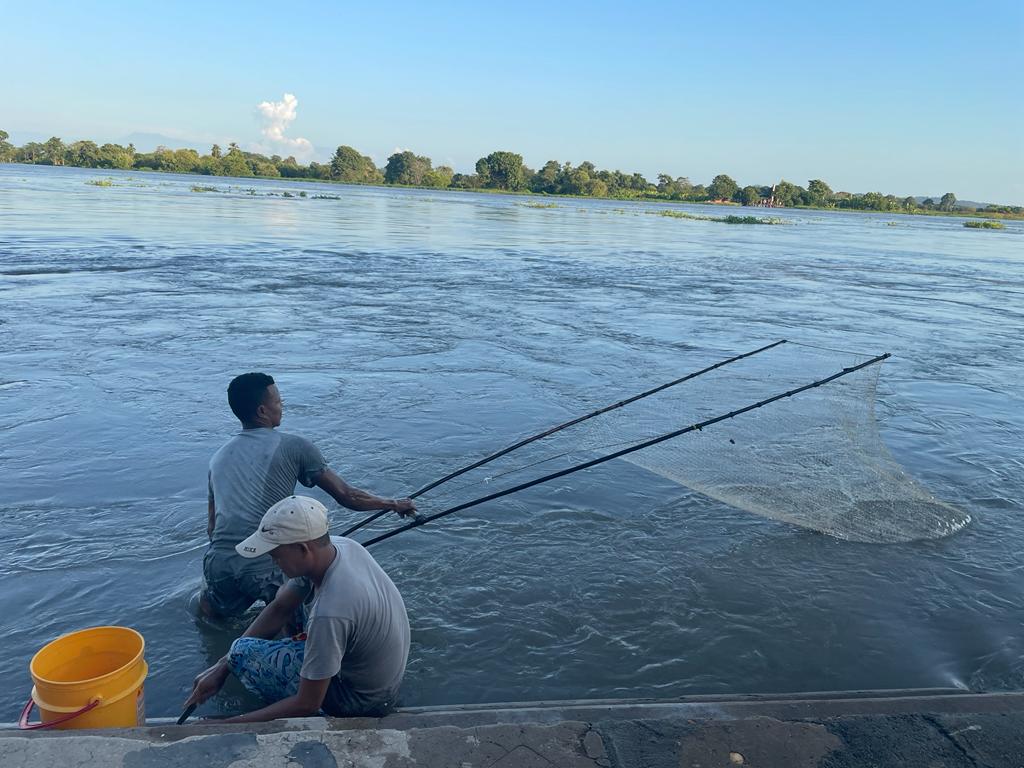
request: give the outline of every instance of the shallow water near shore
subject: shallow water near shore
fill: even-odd
[[[384,495],[402,495],[493,449],[567,418],[778,338],[894,355],[883,367],[876,411],[885,443],[903,466],[940,498],[969,512],[974,522],[948,539],[893,545],[852,544],[733,509],[623,462],[610,463],[402,535],[372,550],[406,597],[414,637],[402,702],[407,705],[717,693],[944,686],[1001,691],[1024,687],[1024,461],[1024,224],[1009,221],[1003,231],[970,231],[956,218],[772,210],[785,226],[744,226],[650,215],[663,205],[554,199],[555,208],[531,208],[519,197],[0,165],[0,517],[7,531],[0,541],[1,708],[12,722],[32,687],[27,668],[34,651],[61,633],[95,624],[136,627],[147,639],[147,713],[176,716],[194,677],[241,630],[198,621],[194,615],[205,542],[207,461],[237,427],[224,400],[227,381],[242,370],[265,370],[277,378],[285,401],[284,429],[313,439],[343,478]],[[200,713],[236,711],[253,703],[236,685]],[[359,518],[337,509],[336,521]]]

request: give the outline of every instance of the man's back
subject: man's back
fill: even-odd
[[[217,451],[211,460],[209,471],[209,489],[215,509],[215,520],[210,547],[243,565],[233,548],[251,532],[270,506],[293,494],[296,482],[312,488],[317,477],[327,466],[319,450],[307,439],[268,428],[244,429]]]
[[[410,631],[405,605],[397,588],[368,552],[356,542],[342,537],[331,537],[338,553],[315,594],[307,629],[308,635],[302,676],[316,680],[337,675],[347,692],[366,702],[380,702],[396,694],[403,677],[409,651]],[[333,690],[328,693],[329,699],[338,693]],[[302,589],[302,580],[297,580],[296,586]]]

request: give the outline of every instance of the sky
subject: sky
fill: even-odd
[[[69,140],[124,141],[135,137],[138,149],[149,152],[163,138],[208,151],[210,144],[237,141],[244,149],[325,161],[339,144],[351,145],[382,165],[393,151],[408,149],[469,173],[478,158],[498,149],[519,152],[533,169],[552,159],[644,174],[653,181],[662,172],[704,183],[725,172],[744,185],[823,178],[836,190],[916,195],[955,193],[959,199],[1024,205],[1024,2],[856,2],[603,2],[301,2],[47,2],[3,5],[0,62],[5,88],[0,103],[0,125],[16,144],[56,136]]]

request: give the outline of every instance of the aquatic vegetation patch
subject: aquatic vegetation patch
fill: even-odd
[[[537,209],[551,209],[561,207],[555,203],[546,203],[528,202],[526,203],[518,203],[518,205],[528,208]]]
[[[730,224],[770,225],[785,224],[783,220],[776,218],[765,218],[753,216],[745,216],[729,215],[722,217],[708,216],[673,210],[662,210],[658,211],[648,211],[647,213],[673,218],[703,221],[711,221]]]
[[[718,221],[729,224],[751,224],[772,225],[785,224],[783,220],[776,218],[764,218],[747,215],[747,216],[728,215],[724,217],[710,217],[711,220]]]
[[[90,180],[85,182],[86,184],[99,187],[111,187],[115,186],[114,181],[107,179],[101,180]]]
[[[311,196],[311,199],[337,200],[341,200],[341,196],[326,194],[315,194]]]
[[[204,186],[194,185],[190,188],[192,192],[200,193],[207,192],[220,192],[221,190],[216,187],[210,186]]]
[[[968,221],[963,223],[964,228],[981,229],[1005,229],[1005,225],[1002,222],[986,220],[984,221]]]

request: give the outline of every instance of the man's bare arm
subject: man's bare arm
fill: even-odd
[[[313,716],[319,712],[328,689],[331,678],[326,678],[322,680],[310,680],[300,676],[299,690],[295,695],[284,698],[265,707],[242,715],[229,718],[219,722],[233,723],[262,722],[280,718]]]
[[[345,482],[342,478],[329,469],[325,469],[316,477],[316,485],[333,497],[338,503],[347,508],[358,511],[364,511],[385,509],[397,512],[402,515],[409,515],[415,513],[415,504],[409,499],[386,499],[354,487]]]
[[[212,542],[212,537],[215,526],[215,503],[214,494],[212,486],[212,478],[208,473],[208,520],[207,531],[208,537]]]
[[[261,612],[243,634],[243,637],[253,637],[267,639],[276,638],[294,612],[303,601],[302,592],[286,583],[278,591],[276,596]],[[201,704],[219,691],[230,673],[226,655],[209,668],[198,675],[194,680],[192,693],[183,706]],[[285,715],[275,715],[272,717],[280,717]]]

